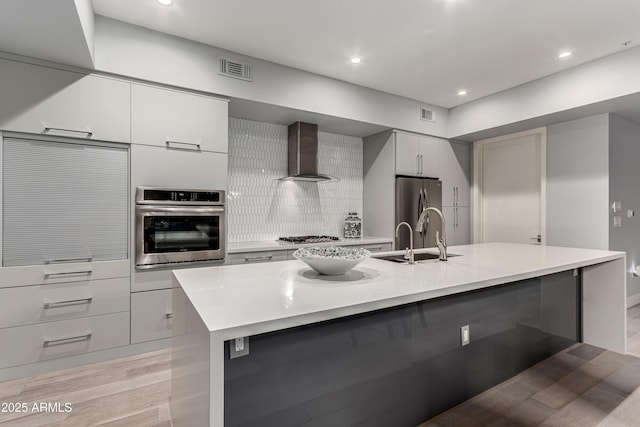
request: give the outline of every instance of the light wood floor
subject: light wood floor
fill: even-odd
[[[630,355],[625,356],[586,345],[578,344],[423,424],[419,427],[530,426],[595,426],[640,386],[640,359]],[[170,381],[170,350],[163,350],[32,377],[0,383],[0,404],[22,403],[27,405],[27,413],[0,412],[0,427],[38,427],[42,426],[79,427],[100,426],[171,427],[169,407]],[[628,352],[640,355],[640,305],[628,310]],[[59,403],[62,411],[58,413],[33,411],[33,403]],[[71,412],[64,412],[65,403],[71,404]]]
[[[27,378],[0,383],[0,402],[4,405],[10,403],[27,403],[27,413],[14,413],[0,412],[0,426],[23,427],[57,426],[72,427],[106,426],[139,427],[170,427],[169,399],[170,387],[170,349],[153,352]],[[61,413],[32,411],[34,403],[60,403]],[[71,404],[71,412],[64,412],[65,403]]]

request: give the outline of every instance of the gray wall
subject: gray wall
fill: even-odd
[[[609,56],[580,65],[462,105],[451,109],[449,120],[449,138],[455,138],[468,134],[511,124],[524,123],[528,120],[539,118],[555,113],[565,113],[576,108],[595,106],[599,103],[618,97],[640,92],[640,81],[637,77],[637,71],[640,67],[640,45]],[[544,121],[529,127],[511,129],[511,132],[546,125]],[[609,111],[604,104],[599,112]]]
[[[547,245],[601,249],[609,249],[609,216],[608,212],[609,198],[609,114],[604,114],[549,126],[547,130],[547,204],[546,208],[547,228]]]
[[[640,265],[640,216],[631,217],[627,219],[627,210],[632,208],[639,216],[640,214],[640,126],[634,123],[615,115],[611,115],[609,128],[610,162],[610,201],[622,201],[622,212],[616,215],[622,216],[622,227],[612,228],[612,221],[609,222],[610,242],[610,249],[623,251],[627,252],[627,267],[631,271],[636,265]],[[640,294],[640,278],[627,275],[627,295]]]
[[[95,66],[96,70],[215,94],[363,122],[438,136],[446,137],[448,122],[448,110],[406,98],[382,92],[250,57],[98,16],[95,23]],[[237,60],[251,62],[254,81],[249,82],[217,75],[217,55],[228,56]],[[420,120],[419,109],[421,104],[434,111],[437,122]]]
[[[629,272],[640,263],[640,216],[627,218],[627,209],[634,210],[640,215],[640,125],[634,123],[613,114],[603,114],[549,126],[547,132],[547,243],[551,245],[614,250],[627,252],[627,264]],[[638,299],[630,300],[631,304],[640,302],[640,278],[627,275],[627,295]],[[622,212],[615,214],[622,217],[622,227],[613,228],[613,215],[610,204],[614,201],[622,201]]]

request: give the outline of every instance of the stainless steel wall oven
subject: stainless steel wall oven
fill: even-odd
[[[209,261],[223,261],[225,257],[225,192],[216,190],[170,189],[162,188],[138,187],[136,193],[135,237],[136,249],[136,268],[141,269],[164,267],[189,263]]]

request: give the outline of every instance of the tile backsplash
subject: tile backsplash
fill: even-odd
[[[342,237],[343,222],[349,211],[357,211],[362,218],[363,170],[363,143],[362,138],[319,132],[318,162],[320,173],[336,177],[339,181],[321,183],[277,180],[287,175],[287,126],[234,118],[229,118],[229,136],[227,221],[229,242],[241,242],[275,240],[280,236],[322,234]]]

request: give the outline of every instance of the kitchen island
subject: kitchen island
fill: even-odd
[[[225,411],[240,415],[227,416],[226,425],[254,425],[297,425],[314,425],[314,411],[331,400],[336,415],[340,413],[341,392],[363,396],[375,394],[369,386],[380,379],[367,377],[368,372],[382,372],[389,397],[396,393],[387,387],[409,381],[394,374],[417,362],[404,360],[404,356],[430,358],[428,364],[441,363],[439,373],[447,372],[446,364],[470,363],[462,351],[473,352],[473,361],[485,356],[488,347],[496,360],[495,351],[518,354],[535,345],[537,358],[564,344],[579,341],[624,353],[626,337],[625,307],[626,287],[625,254],[620,252],[494,243],[449,248],[453,256],[446,262],[431,260],[408,266],[374,258],[366,260],[349,273],[335,277],[320,276],[300,261],[217,267],[175,271],[173,343],[172,380],[172,417],[176,426],[225,426]],[[470,323],[471,346],[451,349],[451,335],[427,335],[433,331],[456,330]],[[299,407],[289,410],[290,402],[275,410],[283,398],[301,400]],[[230,345],[250,355],[230,360]],[[525,370],[522,360],[508,360],[500,363]],[[579,316],[576,334],[567,325],[572,316]],[[487,385],[470,385],[466,376],[459,386],[479,390]],[[581,282],[577,293],[570,294],[572,276]],[[329,389],[325,383],[334,383],[345,377],[352,381]],[[260,366],[269,366],[268,372],[287,372],[279,377],[269,377]],[[313,406],[305,405],[305,394],[315,392]],[[487,376],[488,367],[480,367],[473,377]],[[502,378],[501,369],[495,369],[489,381]],[[452,396],[468,396],[452,387]],[[287,358],[303,352],[305,360]],[[293,384],[297,388],[294,392],[282,391]],[[318,364],[322,357],[329,361],[326,366]],[[472,313],[484,313],[479,321]],[[250,337],[236,344],[236,338]],[[265,417],[251,417],[261,411]],[[368,369],[358,372],[361,363]]]

